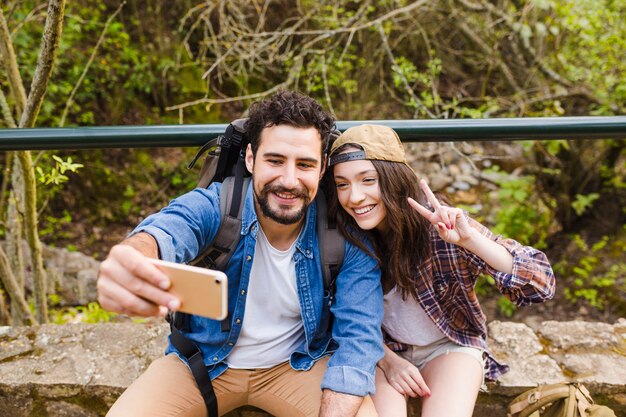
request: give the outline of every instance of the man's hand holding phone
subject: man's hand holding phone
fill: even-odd
[[[101,264],[97,283],[98,293],[98,302],[107,310],[134,316],[148,317],[153,316],[165,316],[168,310],[179,310],[182,301],[168,290],[172,284],[167,274],[150,262],[150,258],[145,256],[131,245],[119,244],[112,248],[108,256]]]
[[[171,285],[168,291],[179,299],[181,303],[178,309],[179,311],[218,320],[222,320],[228,316],[227,297],[228,285],[227,276],[221,271],[164,261],[150,258],[150,262],[165,273],[169,277]]]

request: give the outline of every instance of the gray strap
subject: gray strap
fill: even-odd
[[[331,291],[331,297],[333,296],[334,288],[334,281],[343,262],[345,247],[345,240],[336,227],[334,223],[330,224],[328,220],[326,199],[323,191],[321,189],[316,196],[317,207],[317,220],[318,238],[321,257],[321,263],[325,289]]]

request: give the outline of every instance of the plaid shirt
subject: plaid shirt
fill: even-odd
[[[497,289],[518,306],[523,306],[544,301],[553,298],[555,291],[555,279],[551,267],[545,254],[531,247],[524,246],[513,240],[496,236],[488,229],[476,221],[468,217],[470,225],[489,238],[507,249],[514,256],[512,274],[503,273],[494,269],[475,254],[459,246],[448,243],[441,238],[434,227],[430,227],[431,256],[416,273],[415,280],[419,304],[442,332],[451,340],[460,345],[474,347],[484,350],[488,354],[486,378],[492,380],[509,370],[508,366],[498,363],[493,357],[487,345],[486,317],[480,307],[474,288],[476,281],[480,274],[485,274],[494,278]],[[406,345],[387,339],[389,347],[396,352],[406,350]]]

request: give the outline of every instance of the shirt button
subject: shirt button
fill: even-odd
[[[229,342],[228,345],[230,346],[234,346],[234,343],[233,342]]]
[[[213,357],[213,361],[215,362],[218,361],[218,357],[214,356],[216,357]]]
[[[252,258],[249,254],[246,258],[247,261],[250,261]]]
[[[238,324],[242,323],[241,322],[241,319],[236,319],[235,323]]]
[[[241,290],[241,295],[245,295],[246,291],[245,290]]]

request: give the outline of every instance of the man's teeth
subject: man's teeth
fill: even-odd
[[[276,193],[276,195],[277,195],[281,198],[286,199],[295,198],[294,196],[290,194]]]

